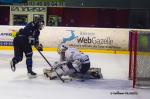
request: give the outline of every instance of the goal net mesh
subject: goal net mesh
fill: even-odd
[[[130,68],[129,73],[130,71],[129,75],[129,78],[132,79],[133,79],[133,88],[136,84],[136,86],[150,86],[150,32],[146,31],[131,31],[130,34],[130,56],[131,54],[130,59],[130,65],[129,63]]]

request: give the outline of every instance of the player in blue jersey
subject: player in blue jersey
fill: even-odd
[[[36,77],[36,73],[32,71],[32,57],[33,53],[32,48],[33,45],[39,49],[37,50],[42,50],[42,46],[43,45],[39,44],[39,40],[40,30],[42,30],[44,23],[44,21],[39,18],[39,19],[36,20],[27,24],[24,28],[20,29],[16,35],[16,36],[13,41],[14,51],[14,56],[11,62],[11,67],[12,71],[15,71],[16,70],[16,66],[15,66],[17,63],[22,61],[23,57],[23,53],[25,53],[26,58],[26,62],[28,75],[30,77]]]

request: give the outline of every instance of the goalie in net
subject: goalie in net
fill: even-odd
[[[74,48],[70,48],[63,44],[61,44],[57,51],[60,56],[60,62],[55,62],[54,67],[53,65],[53,69],[49,70],[48,69],[44,69],[44,74],[47,74],[45,75],[51,79],[51,80],[57,78],[57,76],[56,72],[61,76],[68,76],[74,78],[86,79],[95,78],[97,79],[102,78],[100,67],[99,69],[97,68],[93,69],[95,68],[90,68],[90,61],[89,56],[85,54],[80,52],[78,49]]]

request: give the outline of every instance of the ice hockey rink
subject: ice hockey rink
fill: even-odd
[[[91,62],[91,67],[99,67],[102,69],[103,79],[93,80],[87,80],[83,82],[74,80],[66,83],[63,83],[59,80],[50,80],[43,75],[43,68],[50,68],[49,66],[42,57],[37,51],[34,52],[33,59],[33,70],[38,73],[38,77],[33,79],[28,79],[25,61],[25,56],[23,60],[23,61],[16,65],[16,72],[12,72],[10,68],[10,61],[13,57],[13,51],[9,50],[7,51],[1,50],[0,53],[0,99],[149,99],[150,95],[150,89],[136,88],[132,88],[132,81],[128,80],[128,72],[129,58],[128,54],[100,53],[85,53],[89,55]],[[59,55],[55,52],[42,52],[44,55],[49,61],[52,65],[55,61],[59,60]]]

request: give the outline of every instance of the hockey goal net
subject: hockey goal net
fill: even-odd
[[[130,36],[129,37],[129,49],[130,53],[129,62],[129,79],[133,80],[133,87],[140,86],[145,87],[145,86],[147,87],[148,86],[149,88],[150,84],[150,31],[133,31],[133,30],[129,32]]]

